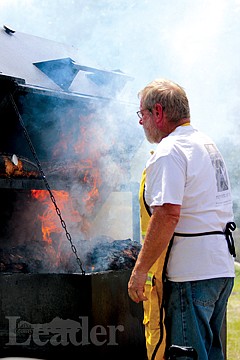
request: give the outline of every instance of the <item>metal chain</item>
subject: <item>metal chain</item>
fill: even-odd
[[[42,177],[43,180],[48,191],[50,195],[51,201],[53,202],[56,212],[60,219],[61,224],[65,232],[67,239],[70,243],[71,245],[71,249],[76,257],[77,262],[81,270],[83,276],[84,274],[85,276],[85,272],[83,268],[82,262],[77,253],[77,250],[74,244],[73,244],[71,236],[67,229],[66,223],[65,222],[62,217],[61,212],[57,205],[55,198],[51,190],[48,182],[42,168],[35,150],[28,133],[23,121],[16,104],[13,97],[11,93],[9,94],[11,101],[11,102],[18,117],[21,126],[24,132],[24,134],[26,138],[35,160]]]

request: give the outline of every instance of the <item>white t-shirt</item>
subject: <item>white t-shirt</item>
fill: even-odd
[[[194,233],[214,231],[223,231],[227,223],[233,221],[232,202],[230,184],[224,161],[216,146],[209,137],[189,125],[178,127],[158,144],[156,150],[146,164],[146,176],[145,199],[149,206],[160,206],[166,203],[177,204],[181,205],[180,219],[175,230],[179,233]],[[182,237],[175,236],[167,266],[167,278],[172,281],[190,281],[221,277],[234,277],[234,259],[229,252],[225,235],[206,235],[195,237]]]

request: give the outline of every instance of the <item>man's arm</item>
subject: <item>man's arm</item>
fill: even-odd
[[[144,293],[144,287],[148,272],[151,267],[167,247],[172,237],[177,224],[179,220],[181,206],[173,204],[165,204],[163,205],[154,207],[152,215],[150,219],[143,245],[139,254],[131,275],[128,285],[128,292],[131,299],[136,302],[147,300],[143,293]]]

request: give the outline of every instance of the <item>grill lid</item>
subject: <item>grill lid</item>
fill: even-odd
[[[27,34],[13,30],[11,27],[4,25],[0,32],[0,42],[2,48],[0,62],[0,74],[17,78],[24,79],[26,85],[57,91],[66,91],[78,94],[83,94],[111,98],[115,97],[117,92],[122,91],[127,82],[134,79],[119,70],[107,71],[109,70],[100,69],[82,54],[74,47],[43,38]],[[83,65],[84,63],[91,64],[90,66]]]

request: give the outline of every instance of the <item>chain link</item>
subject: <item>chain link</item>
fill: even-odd
[[[67,229],[66,223],[65,222],[62,217],[61,212],[58,206],[57,205],[56,200],[51,190],[48,182],[42,168],[35,150],[28,133],[23,121],[16,104],[14,100],[13,96],[11,93],[9,94],[11,102],[17,115],[27,141],[35,160],[38,167],[40,173],[47,189],[50,195],[51,200],[54,205],[56,212],[59,217],[61,224],[61,225],[65,231],[65,234],[67,239],[70,243],[72,252],[74,253],[77,262],[83,275],[85,275],[85,269],[84,271],[82,262],[77,253],[77,250],[74,244],[73,244],[71,236]]]

